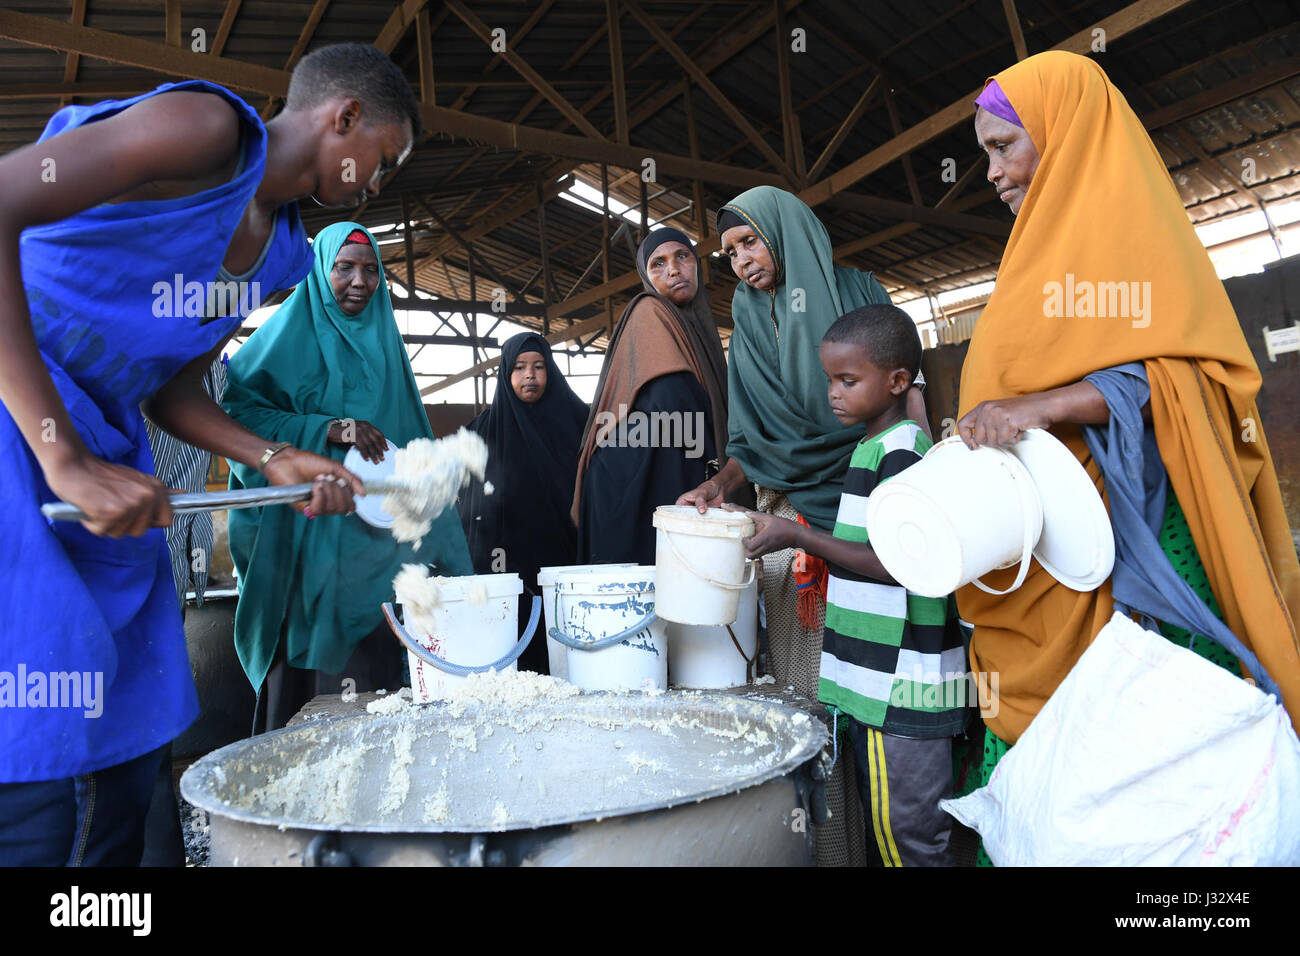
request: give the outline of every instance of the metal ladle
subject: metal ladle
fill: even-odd
[[[234,510],[278,504],[289,504],[310,500],[316,483],[196,493],[180,493],[169,496],[173,514],[186,514],[225,510]],[[417,478],[402,480],[388,478],[363,482],[367,494],[400,494],[408,506],[413,501],[423,500],[428,503],[426,510],[436,504],[440,506],[430,517],[436,516],[447,505],[433,501],[434,476],[427,475]],[[74,505],[64,502],[52,502],[42,505],[41,512],[48,520],[63,521],[87,521],[89,516]]]

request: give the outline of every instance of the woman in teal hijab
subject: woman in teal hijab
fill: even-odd
[[[258,730],[278,728],[315,694],[396,687],[401,678],[401,648],[382,623],[380,604],[393,598],[392,580],[403,563],[435,564],[438,574],[472,574],[465,538],[454,508],[442,513],[417,551],[353,515],[310,517],[281,506],[229,512],[229,537],[240,589],[235,625],[235,645],[248,678],[259,691]],[[388,440],[400,448],[416,437],[434,438],[394,316],[374,238],[355,222],[328,226],[314,238],[314,270],[231,358],[224,407],[231,417],[262,435],[341,460],[353,444],[369,460],[382,458]],[[232,462],[231,488],[256,487],[264,483],[258,472]]]
[[[727,462],[719,474],[678,499],[678,505],[720,507],[750,481],[755,485],[758,510],[833,531],[844,478],[854,446],[866,435],[863,426],[843,426],[830,411],[819,348],[824,333],[839,316],[864,305],[891,301],[872,274],[834,264],[829,234],[810,208],[790,192],[764,185],[744,192],[719,210],[717,226],[723,249],[739,279],[731,304],[734,326],[729,345],[728,388],[730,400]],[[816,699],[825,611],[825,564],[787,549],[763,557],[763,600],[768,640],[768,669],[780,686],[793,686],[797,693]],[[822,865],[864,861],[865,840],[851,828],[862,825],[850,771],[845,769],[851,755],[842,751],[827,792],[833,814],[829,825],[818,828],[817,859]],[[925,415],[918,391],[913,390],[908,406],[910,415]]]

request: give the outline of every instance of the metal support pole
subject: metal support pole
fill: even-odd
[[[608,283],[610,278],[610,255],[611,249],[609,223],[609,177],[607,164],[601,163],[601,183],[603,214],[602,219],[602,283]],[[612,303],[612,296],[605,296],[605,303],[607,318],[612,327],[613,320]]]
[[[552,301],[552,283],[547,245],[545,218],[545,200],[541,181],[537,182],[539,247],[543,276],[543,301],[546,311],[543,316],[543,335],[547,337],[550,333],[550,322],[549,311]]]

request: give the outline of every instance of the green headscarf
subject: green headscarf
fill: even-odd
[[[399,448],[418,437],[433,437],[392,308],[377,245],[369,238],[380,267],[380,284],[360,315],[350,317],[339,308],[328,277],[345,238],[360,225],[345,221],[323,229],[313,241],[314,270],[231,358],[223,407],[232,418],[259,435],[342,461],[348,448],[326,443],[328,423],[337,417],[369,421]],[[380,604],[393,598],[392,580],[403,563],[436,564],[442,574],[471,574],[472,568],[461,524],[453,508],[438,518],[418,551],[354,516],[321,516],[312,520],[285,505],[229,512],[229,538],[240,590],[235,622],[235,644],[252,686],[261,687],[283,630],[286,636],[286,658],[293,667],[341,672],[355,645],[382,620]],[[230,488],[265,487],[265,479],[253,468],[232,462]]]
[[[794,507],[816,528],[833,529],[844,477],[854,445],[866,435],[863,425],[843,426],[829,410],[826,378],[817,352],[825,332],[840,315],[867,304],[889,303],[889,297],[871,274],[835,265],[828,232],[809,207],[790,192],[767,185],[746,191],[722,208],[743,218],[766,245],[777,268],[777,283],[769,293],[757,290],[740,281],[733,296],[728,385],[730,395],[728,455],[737,459],[749,481],[786,494]]]

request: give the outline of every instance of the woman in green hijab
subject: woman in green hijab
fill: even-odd
[[[866,435],[863,426],[843,426],[831,412],[818,351],[824,333],[839,316],[864,305],[891,301],[872,274],[835,265],[828,232],[809,207],[791,193],[765,185],[745,192],[719,210],[717,224],[723,250],[740,280],[731,302],[734,326],[729,345],[728,389],[730,398],[727,462],[718,475],[677,499],[679,505],[720,507],[748,482],[754,483],[758,510],[832,531],[852,448]],[[825,611],[825,573],[821,560],[786,550],[763,557],[763,600],[768,640],[768,669],[780,686],[793,686],[798,693],[816,700]],[[834,815],[829,827],[819,827],[817,862],[841,864],[863,860],[861,834],[845,833],[844,827],[862,826],[856,807],[856,790],[843,782],[850,755],[842,751],[828,794]],[[909,414],[923,414],[919,392],[909,395]]]
[[[280,506],[229,512],[229,537],[240,589],[235,625],[235,645],[249,680],[260,692],[255,732],[278,728],[316,694],[395,687],[401,681],[402,652],[382,622],[380,604],[393,598],[392,580],[403,563],[433,564],[442,575],[473,573],[463,532],[454,508],[441,514],[418,551],[352,515],[311,517]],[[434,438],[394,316],[374,238],[355,222],[329,225],[314,238],[314,270],[231,358],[224,407],[231,417],[262,435],[341,460],[352,445],[371,462],[383,458],[387,439],[400,448],[416,437]],[[264,483],[258,472],[232,462],[231,488],[256,487]]]

